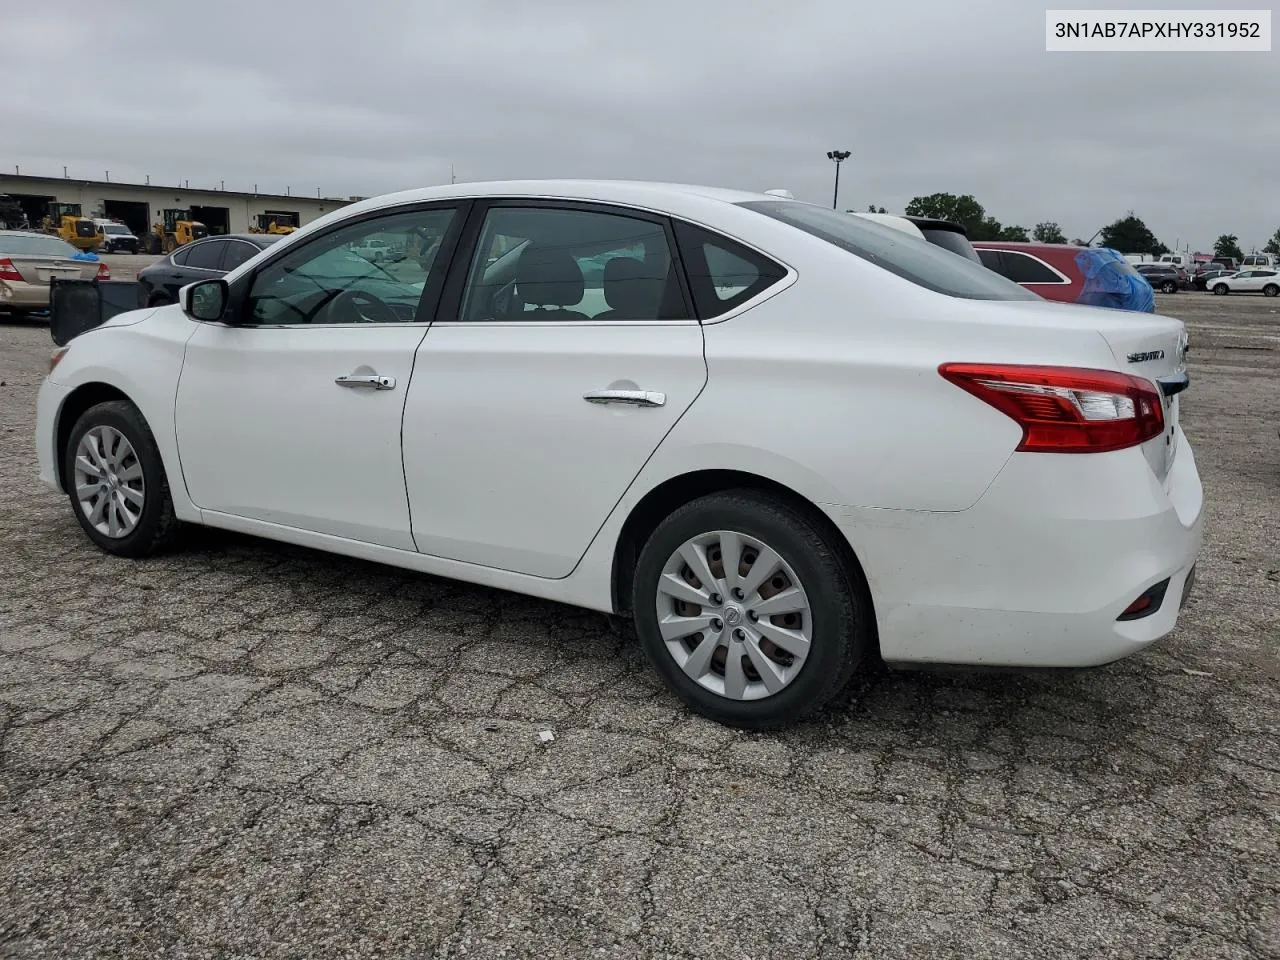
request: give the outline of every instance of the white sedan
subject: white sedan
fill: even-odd
[[[1269,297],[1277,296],[1280,292],[1280,272],[1273,269],[1255,269],[1241,270],[1233,274],[1216,277],[1208,283],[1208,287],[1214,294],[1225,295],[1229,293],[1260,292]]]
[[[511,182],[438,187],[363,200],[308,225],[223,277],[183,287],[179,304],[120,314],[56,352],[39,396],[37,438],[41,480],[64,494],[89,539],[113,554],[137,558],[162,548],[178,522],[205,524],[632,617],[654,669],[695,710],[726,723],[757,728],[786,723],[824,704],[872,657],[894,665],[1089,666],[1134,654],[1174,629],[1201,544],[1202,490],[1192,451],[1177,422],[1186,342],[1183,324],[1163,317],[1047,302],[981,266],[897,230],[793,199],[715,189],[629,182]],[[413,250],[394,272],[343,255],[373,233]]]

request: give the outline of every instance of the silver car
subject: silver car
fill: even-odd
[[[60,238],[30,231],[0,231],[0,310],[20,316],[29,311],[49,309],[51,281],[55,279],[111,279],[107,265],[99,260],[75,259],[81,252]]]

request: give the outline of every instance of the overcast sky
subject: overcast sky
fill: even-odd
[[[1004,224],[1058,220],[1069,237],[1086,236],[1132,208],[1166,244],[1206,249],[1221,232],[1237,233],[1246,252],[1280,227],[1280,54],[1045,53],[1044,5],[1021,0],[914,0],[874,4],[841,0],[453,0],[370,0],[330,4],[299,0],[91,3],[7,3],[0,46],[0,169],[98,179],[156,181],[310,194],[365,195],[449,181],[451,162],[459,180],[570,176],[659,179],[758,189],[786,186],[800,198],[830,203],[833,171],[826,150],[851,149],[841,175],[841,208],[878,204],[898,213],[912,196],[940,191],[972,194]],[[1200,0],[1184,5],[1217,10],[1270,4]],[[1154,6],[1093,1],[1086,7]]]

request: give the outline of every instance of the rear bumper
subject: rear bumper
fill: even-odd
[[[41,285],[12,281],[0,281],[0,308],[27,309],[43,309],[48,307],[50,302],[50,287],[46,285]]]
[[[1201,547],[1204,496],[1192,450],[1179,429],[1177,458],[1166,482],[1161,485],[1138,448],[1100,455],[1015,455],[976,505],[954,514],[836,509],[835,516],[863,563],[875,604],[882,657],[889,663],[1035,667],[1086,667],[1112,662],[1137,652],[1174,630],[1185,588]],[[1116,620],[1141,593],[1166,578],[1170,581],[1159,608],[1141,620]]]

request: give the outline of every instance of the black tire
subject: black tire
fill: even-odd
[[[1171,281],[1165,281],[1161,286],[1161,292],[1165,294],[1172,294],[1177,292],[1177,287],[1175,283]]]
[[[89,538],[105,551],[121,557],[140,558],[157,553],[170,543],[178,527],[165,471],[154,437],[142,415],[133,404],[126,401],[108,401],[96,405],[82,414],[71,430],[63,456],[63,485],[67,490],[73,513]],[[96,529],[85,515],[75,491],[74,466],[77,447],[84,435],[96,426],[109,426],[123,434],[133,448],[143,473],[144,501],[138,523],[126,537],[113,538]]]
[[[1227,285],[1219,283],[1214,286],[1212,290],[1215,295],[1226,295],[1229,293],[1229,289]]]
[[[147,302],[148,307],[155,307],[174,304],[175,300],[164,294],[158,293],[152,295]]]
[[[1263,289],[1263,294],[1268,297],[1274,297],[1280,294],[1280,287],[1275,284],[1268,284]]]
[[[632,608],[636,630],[648,660],[670,688],[697,713],[730,726],[765,730],[790,724],[817,710],[845,687],[859,665],[871,653],[873,632],[870,605],[861,573],[846,561],[843,551],[810,516],[779,496],[751,490],[734,490],[704,496],[676,510],[658,526],[640,551],[632,587]],[[794,679],[777,693],[754,700],[733,700],[707,689],[686,674],[668,650],[659,630],[656,599],[663,570],[669,558],[689,539],[719,530],[730,530],[758,539],[772,548],[795,571],[808,598],[812,620],[810,651]]]

